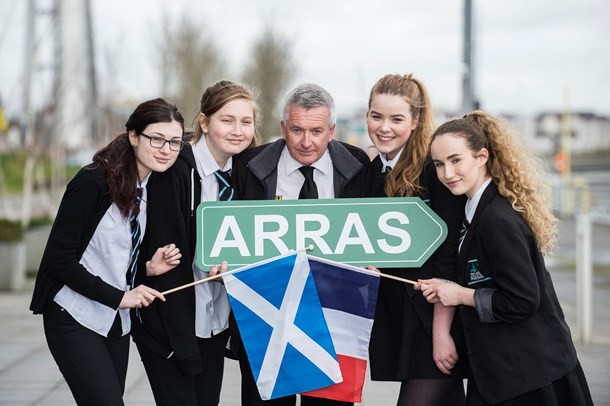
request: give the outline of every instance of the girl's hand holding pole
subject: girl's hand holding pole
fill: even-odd
[[[156,290],[151,288],[144,285],[140,285],[125,293],[120,303],[119,308],[140,308],[149,306],[155,299],[155,298],[159,298],[160,300],[165,301],[165,297],[161,293]]]
[[[474,298],[474,289],[466,288],[452,281],[438,278],[431,278],[433,279],[419,280],[414,288],[422,291],[422,293],[428,302],[433,303],[440,303],[445,306],[452,306],[465,305],[475,307]]]

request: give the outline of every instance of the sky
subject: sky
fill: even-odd
[[[99,93],[118,99],[142,100],[157,96],[161,88],[158,70],[160,56],[154,45],[164,24],[179,20],[185,13],[211,34],[229,67],[228,78],[238,80],[248,58],[251,47],[268,22],[293,44],[293,57],[298,71],[291,86],[306,82],[316,83],[326,88],[335,98],[339,116],[366,109],[369,91],[376,80],[388,73],[412,73],[425,83],[436,110],[458,111],[461,105],[462,61],[463,0],[373,0],[310,0],[303,2],[280,0],[92,0]],[[474,57],[475,91],[482,109],[499,114],[533,115],[542,112],[561,111],[567,106],[571,111],[610,115],[610,2],[606,0],[474,0]],[[0,96],[7,113],[19,112],[22,104],[25,10],[27,2],[20,0],[0,0]]]

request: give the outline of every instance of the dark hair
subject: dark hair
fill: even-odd
[[[242,99],[250,101],[253,110],[255,133],[254,137],[248,148],[256,147],[260,142],[259,130],[261,122],[261,115],[259,107],[255,99],[255,91],[246,85],[228,80],[221,80],[211,84],[205,89],[200,101],[200,107],[199,112],[205,115],[205,119],[209,122],[210,117],[231,101],[238,99]],[[193,121],[195,131],[191,141],[197,144],[203,135],[203,132],[197,116]]]
[[[116,204],[124,218],[129,218],[131,213],[138,214],[139,207],[136,196],[139,179],[134,150],[128,137],[131,131],[139,135],[148,125],[161,122],[179,122],[184,132],[184,120],[176,106],[161,98],[158,98],[144,102],[137,106],[125,124],[126,132],[119,135],[108,144],[96,152],[92,161],[104,167],[106,171],[106,176],[112,201]]]

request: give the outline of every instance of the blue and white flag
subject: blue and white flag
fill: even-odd
[[[341,371],[308,262],[307,254],[300,252],[274,258],[239,270],[223,277],[232,308],[261,398],[266,400],[314,390],[336,384],[342,381]]]

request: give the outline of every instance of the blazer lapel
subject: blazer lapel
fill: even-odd
[[[459,283],[464,286],[466,281],[464,280],[466,273],[462,271],[466,268],[466,264],[468,260],[468,254],[471,243],[476,231],[481,216],[491,201],[498,193],[497,187],[495,183],[491,182],[481,196],[474,215],[467,232],[458,255],[457,262],[459,268],[457,273]]]

